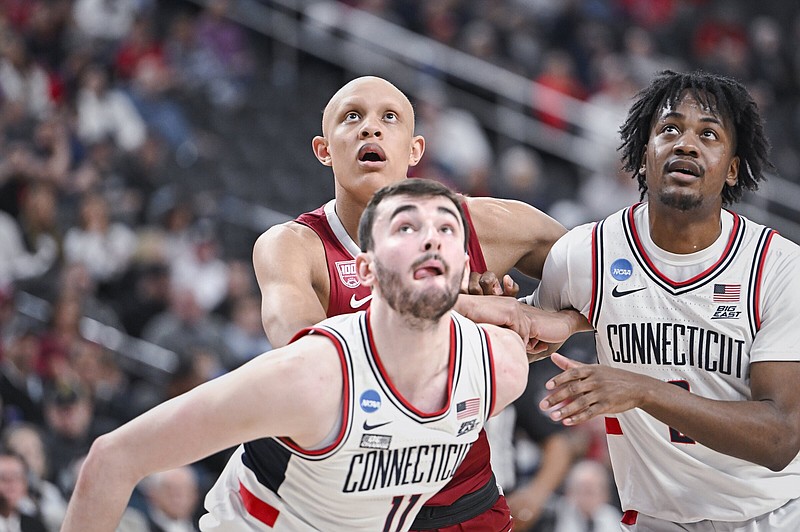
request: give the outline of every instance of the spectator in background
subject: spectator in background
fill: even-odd
[[[42,120],[53,110],[54,106],[50,96],[50,79],[46,70],[36,63],[29,53],[22,37],[12,31],[7,31],[0,42],[3,57],[0,61],[0,90],[3,96],[5,105],[12,106],[19,106],[25,115],[37,120]]]
[[[27,4],[31,11],[21,30],[22,35],[24,36],[27,48],[32,57],[51,73],[57,73],[65,62],[67,55],[67,42],[66,33],[70,22],[69,15],[71,6],[69,2],[31,2],[23,0],[17,0],[17,3]],[[4,6],[8,6],[9,2],[4,2]],[[58,96],[55,101],[59,103]]]
[[[43,419],[42,405],[44,389],[42,380],[36,371],[36,363],[40,347],[39,340],[36,333],[32,330],[23,330],[14,333],[4,340],[2,361],[0,359],[0,394],[5,410],[5,416],[8,421],[25,421],[35,423],[42,423]]]
[[[182,149],[193,153],[193,158],[197,157],[191,125],[178,102],[171,97],[170,93],[173,83],[171,72],[166,68],[163,62],[153,57],[146,57],[139,61],[132,77],[128,93],[134,105],[152,133],[167,143],[173,152]]]
[[[35,178],[55,185],[60,192],[68,189],[69,173],[74,159],[72,151],[72,139],[68,123],[68,119],[64,113],[55,113],[38,122],[33,131],[32,148],[34,156],[32,170]]]
[[[67,502],[58,487],[47,479],[49,475],[47,459],[43,437],[38,426],[30,423],[16,423],[4,430],[2,441],[6,448],[22,457],[28,467],[29,494],[22,503],[25,512],[31,514],[38,512],[49,532],[59,532],[66,512]]]
[[[135,151],[144,143],[147,132],[145,123],[128,96],[121,90],[110,85],[109,74],[105,66],[93,62],[85,68],[80,77],[80,86],[76,98],[77,134],[83,143],[90,144],[97,142],[108,136],[113,139],[115,146],[125,152]]]
[[[575,64],[571,56],[565,51],[555,49],[545,52],[540,71],[534,78],[539,87],[543,86],[544,90],[537,88],[532,95],[532,103],[535,115],[545,124],[559,130],[572,131],[576,121],[568,116],[571,108],[568,98],[582,100],[586,98],[587,92],[577,75]]]
[[[170,290],[169,269],[167,265],[157,261],[140,263],[135,266],[131,290],[126,297],[115,302],[123,325],[127,333],[136,337],[141,337],[143,329],[150,319],[167,309]]]
[[[265,335],[261,320],[261,307],[260,298],[256,293],[239,296],[233,303],[232,315],[231,320],[224,325],[223,340],[232,356],[229,360],[223,361],[228,370],[233,369],[262,353],[271,350],[272,346]]]
[[[35,278],[47,272],[53,267],[58,256],[58,250],[56,244],[52,239],[47,237],[38,239],[33,250],[28,250],[24,242],[21,228],[14,217],[0,210],[0,285],[5,285],[20,280]]]
[[[258,287],[252,266],[249,261],[240,259],[232,259],[227,261],[228,269],[228,281],[225,298],[213,309],[213,313],[226,320],[232,320],[234,315],[234,310],[237,306],[239,300],[254,295],[258,295]]]
[[[413,175],[434,178],[462,193],[474,196],[484,196],[488,194],[488,178],[493,159],[493,151],[487,135],[474,115],[466,109],[455,108],[449,103],[447,93],[441,88],[432,86],[422,90],[416,103],[416,132],[426,139],[426,156],[413,171]]]
[[[138,14],[144,6],[152,2],[145,0],[115,0],[111,2],[104,0],[75,0],[72,6],[72,18],[76,35],[79,41],[95,49],[103,59],[110,60],[119,44],[130,32]]]
[[[93,401],[95,414],[112,421],[118,426],[156,405],[160,395],[153,385],[146,382],[135,384],[130,380],[118,363],[116,355],[105,347],[95,342],[82,340],[70,354],[70,365],[75,376],[91,396]]]
[[[46,528],[38,514],[28,514],[23,512],[21,506],[29,496],[28,481],[28,472],[24,460],[18,455],[0,449],[0,529],[11,531],[30,532],[47,532]]]
[[[46,386],[63,378],[70,376],[71,372],[68,361],[70,352],[75,348],[82,338],[80,323],[83,316],[82,300],[74,293],[61,294],[52,306],[50,320],[47,327],[40,337],[40,351],[36,363],[36,370]]]
[[[194,295],[196,301],[206,312],[210,312],[225,299],[228,287],[229,269],[226,261],[222,259],[219,239],[216,228],[210,219],[201,219],[194,224],[190,231],[191,242],[189,248],[175,257],[171,265],[171,283],[174,287],[191,291]]]
[[[131,81],[142,62],[147,60],[154,61],[163,65],[165,60],[162,42],[156,36],[152,19],[146,15],[139,15],[132,23],[130,31],[125,34],[116,50],[113,62],[113,66],[116,79],[122,84],[126,84]]]
[[[208,97],[212,104],[219,107],[229,109],[237,108],[243,104],[249,84],[254,73],[256,64],[243,28],[228,18],[228,12],[231,8],[231,0],[209,0],[196,22],[195,31],[196,44],[202,57],[201,61],[194,66],[207,68],[201,76],[204,82]]]
[[[84,387],[75,381],[66,381],[52,385],[45,395],[45,431],[44,438],[47,455],[50,461],[51,468],[49,480],[53,481],[64,493],[69,493],[69,487],[72,480],[72,468],[75,462],[80,460],[85,456],[94,440],[100,435],[114,429],[117,425],[109,419],[95,415],[92,397]]]
[[[148,519],[151,532],[193,532],[198,530],[196,524],[198,516],[200,499],[199,486],[199,480],[194,470],[189,465],[151,475],[142,481],[141,486],[145,494],[148,504]]]
[[[621,510],[610,503],[611,477],[608,469],[600,463],[590,460],[582,460],[574,465],[566,478],[564,495],[559,497],[548,507],[542,520],[533,530],[537,532],[616,532],[620,530]]]
[[[683,61],[676,57],[664,55],[659,51],[652,35],[639,26],[632,26],[625,29],[622,36],[623,40],[623,55],[626,66],[635,83],[639,87],[645,87],[656,73],[665,69],[681,70],[684,66]]]
[[[62,237],[58,224],[59,206],[56,188],[52,185],[42,182],[35,182],[26,187],[22,195],[18,219],[27,245],[34,249],[42,238],[50,239],[57,246],[60,258],[61,253]]]
[[[546,212],[551,204],[550,191],[550,184],[545,173],[544,162],[538,153],[523,145],[514,145],[501,152],[498,158],[497,171],[492,180],[492,196],[520,200],[536,207]]]
[[[79,224],[68,229],[64,238],[64,257],[67,262],[84,264],[93,281],[100,285],[108,285],[119,281],[127,272],[131,265],[137,246],[135,233],[127,225],[110,220],[108,201],[98,193],[89,191],[83,195],[80,206]]]
[[[150,319],[142,332],[142,338],[177,353],[182,360],[186,361],[191,359],[193,350],[199,347],[203,347],[218,355],[220,360],[226,360],[229,355],[223,339],[223,321],[209,313],[203,306],[199,304],[193,291],[185,287],[177,286],[172,286],[170,292],[169,306],[166,310]]]

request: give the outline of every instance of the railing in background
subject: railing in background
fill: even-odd
[[[304,0],[237,0],[230,15],[236,21],[269,37],[281,45],[275,54],[276,60],[298,69],[298,50],[317,57],[353,73],[385,75],[413,96],[427,73],[433,70],[477,88],[493,97],[485,99],[451,85],[448,89],[458,94],[459,100],[468,102],[470,109],[487,129],[561,158],[589,170],[595,169],[599,154],[615,154],[617,138],[607,138],[606,132],[586,129],[603,122],[585,118],[603,112],[601,108],[553,91],[517,74],[427,38],[373,15],[334,1]],[[774,227],[793,240],[800,241],[800,186],[777,176],[770,176],[758,194],[748,194],[746,202],[736,206],[736,210],[759,222]],[[559,102],[558,108],[563,110],[562,118],[576,134],[549,127],[531,116],[530,109],[538,110],[540,102]],[[188,0],[203,6],[206,0]]]
[[[118,360],[123,369],[152,383],[164,383],[178,369],[179,359],[176,353],[151,343],[129,335],[122,331],[83,315],[79,324],[81,336],[85,339],[98,344],[122,356]],[[46,300],[24,291],[18,291],[15,295],[16,310],[27,318],[40,325],[49,322],[52,305]]]

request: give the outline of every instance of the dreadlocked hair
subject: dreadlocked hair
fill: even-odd
[[[769,159],[769,142],[765,135],[762,121],[756,104],[744,86],[732,78],[700,71],[679,74],[668,69],[658,73],[650,85],[638,93],[625,122],[619,130],[622,142],[619,148],[624,170],[630,171],[637,180],[642,200],[647,190],[646,176],[638,172],[642,165],[653,122],[665,106],[675,107],[686,91],[702,105],[733,124],[734,130],[735,153],[740,159],[737,183],[733,186],[725,185],[722,192],[722,201],[725,206],[735,203],[741,199],[744,189],[754,191],[758,189],[758,183],[766,178],[763,171],[775,168]]]

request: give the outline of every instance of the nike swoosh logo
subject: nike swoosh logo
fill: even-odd
[[[616,285],[612,291],[612,296],[615,297],[622,297],[645,289],[648,287],[642,287],[629,290],[620,291]]]
[[[366,420],[363,424],[363,428],[365,431],[369,431],[383,426],[388,424],[392,422],[393,421],[389,421],[372,425],[368,424]]]
[[[351,308],[355,309],[359,308],[368,302],[372,299],[372,293],[361,299],[357,299],[354,293],[351,297],[350,304]]]

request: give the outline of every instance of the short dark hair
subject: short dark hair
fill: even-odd
[[[734,126],[735,155],[740,159],[738,178],[736,185],[725,185],[722,192],[723,205],[736,203],[741,199],[744,189],[753,191],[758,189],[758,183],[766,178],[763,171],[774,168],[768,157],[770,145],[764,131],[762,119],[756,104],[747,90],[742,84],[732,78],[700,71],[682,73],[666,70],[659,73],[648,86],[638,93],[625,122],[619,130],[622,141],[620,148],[623,168],[631,172],[638,181],[642,199],[647,191],[646,176],[639,173],[652,126],[658,112],[666,105],[676,105],[685,91]]]
[[[362,251],[368,251],[374,249],[374,241],[372,232],[376,216],[377,207],[386,198],[403,195],[419,198],[444,197],[450,200],[456,208],[460,217],[464,231],[464,246],[466,251],[469,238],[469,227],[460,196],[444,185],[434,180],[421,178],[410,178],[381,188],[374,194],[361,216],[358,233]]]

